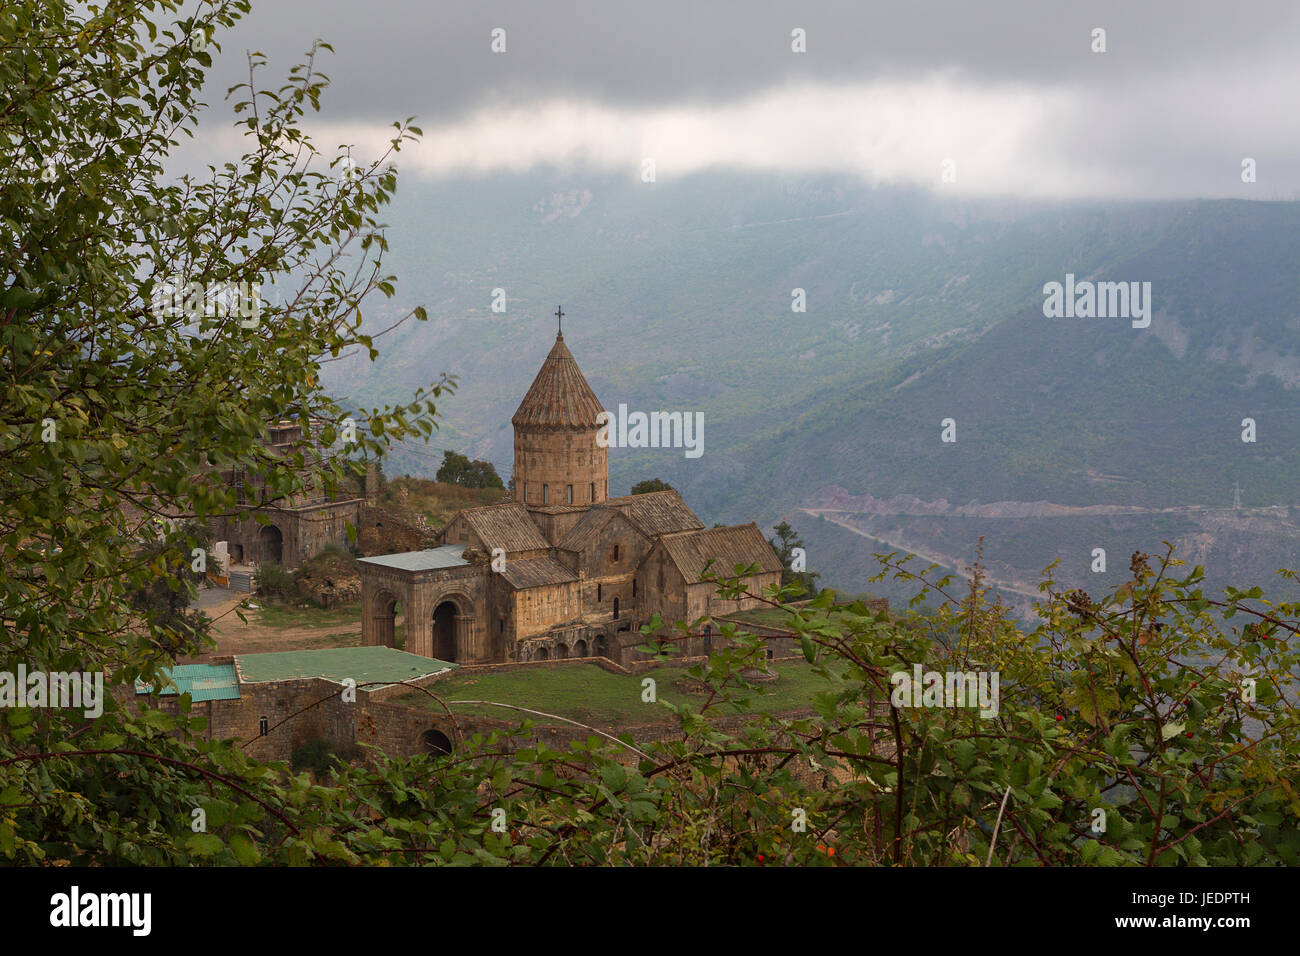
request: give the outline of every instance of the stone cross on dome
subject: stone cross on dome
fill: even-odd
[[[562,319],[564,314],[561,306],[557,306],[556,316],[558,321],[558,326],[557,337],[562,339]]]

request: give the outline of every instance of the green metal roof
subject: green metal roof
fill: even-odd
[[[462,556],[465,549],[465,545],[443,545],[436,548],[417,551],[375,556],[357,559],[361,562],[397,569],[411,571],[433,570],[468,565]]]
[[[358,685],[374,682],[397,683],[454,668],[459,665],[383,646],[365,646],[238,655],[236,660],[242,680],[249,683],[319,677],[339,683],[348,678],[355,680]]]
[[[187,664],[161,670],[162,674],[177,686],[163,686],[160,695],[189,694],[194,702],[241,699],[235,667],[231,664],[212,665],[202,664]],[[152,685],[136,680],[136,694],[152,693]]]

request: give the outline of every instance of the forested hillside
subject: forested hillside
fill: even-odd
[[[1106,504],[1162,511],[1104,535],[1117,547],[1154,547],[1165,534],[1216,539],[1228,532],[1180,514],[1182,508],[1230,508],[1237,485],[1244,509],[1295,504],[1300,451],[1300,212],[1291,204],[1201,201],[1103,205],[952,201],[901,190],[872,190],[843,179],[799,180],[717,173],[669,183],[574,179],[411,183],[391,216],[404,293],[429,304],[430,322],[395,329],[378,365],[350,359],[332,365],[333,384],[355,400],[374,403],[444,370],[462,377],[434,444],[491,458],[506,477],[512,454],[509,417],[553,339],[555,304],[565,304],[567,340],[606,407],[703,411],[706,425],[705,455],[693,460],[674,450],[620,450],[610,458],[615,492],[654,472],[674,484],[711,520],[772,520],[824,502],[828,490],[958,504],[1039,501],[1075,506]],[[1107,529],[1085,519],[1074,524],[993,522],[953,526],[959,557],[980,533],[999,541],[995,552],[1029,578],[1052,556],[1072,557]],[[1042,286],[1066,276],[1151,283],[1154,306],[1149,329],[1120,318],[1044,318]],[[1278,537],[1245,556],[1264,574],[1297,559],[1285,519]],[[432,474],[442,452],[418,446],[397,455],[389,470]],[[842,568],[851,588],[870,562],[867,545]],[[1212,567],[1230,560],[1209,541],[1200,556]],[[940,422],[956,420],[957,442],[940,442]],[[1242,421],[1257,422],[1257,442],[1242,443]],[[807,312],[791,311],[793,289],[806,291]],[[505,290],[506,312],[492,312],[493,289]]]

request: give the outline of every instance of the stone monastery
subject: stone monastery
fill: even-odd
[[[711,558],[711,573],[731,576],[736,565],[757,566],[759,571],[744,580],[751,594],[780,581],[782,565],[755,523],[707,529],[674,490],[609,498],[608,450],[596,441],[603,409],[560,334],[514,416],[514,494],[500,503],[461,511],[443,529],[436,548],[360,559],[364,644],[392,646],[399,612],[405,627],[405,649],[411,653],[462,664],[520,662],[601,656],[625,665],[640,656],[634,649],[646,641],[638,629],[658,612],[666,626],[749,609],[756,599],[719,600],[716,585],[699,580]],[[700,633],[677,645],[687,656],[709,653],[715,626],[706,621]]]

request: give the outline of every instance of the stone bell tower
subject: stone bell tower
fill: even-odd
[[[555,343],[512,419],[514,434],[514,498],[530,508],[560,505],[588,506],[608,499],[608,449],[599,447],[596,440],[602,407],[558,331]]]

